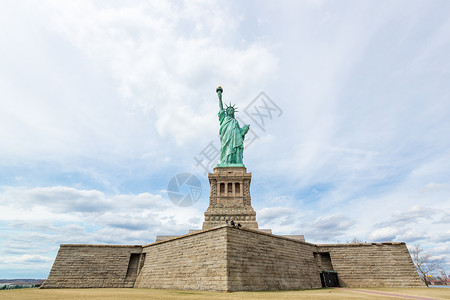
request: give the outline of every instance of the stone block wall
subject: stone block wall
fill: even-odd
[[[314,255],[315,260],[319,267],[320,271],[334,271],[333,264],[332,266],[331,258],[328,252],[324,253],[321,253],[315,252]]]
[[[60,248],[47,280],[43,283],[42,288],[92,288],[133,287],[134,280],[128,280],[127,275],[131,254],[141,254],[142,246],[101,245],[66,245],[62,244]]]
[[[227,263],[226,256],[227,249],[226,228],[219,228],[203,232],[196,233],[148,245],[143,247],[143,251],[146,255],[146,261],[136,280],[135,287],[142,288],[154,288],[208,290],[227,291]]]
[[[405,243],[364,243],[360,244],[317,245],[318,252],[329,252],[333,268],[338,272],[339,283],[341,287],[403,287],[424,286],[417,273]]]
[[[155,288],[228,291],[296,289],[321,288],[320,271],[336,271],[341,287],[398,287],[423,286],[404,243],[337,244],[331,245],[316,245],[255,230],[224,226],[169,239],[144,246],[97,245],[61,245],[48,279],[44,283],[42,288],[95,288],[118,287]]]
[[[303,242],[251,230],[238,229],[226,227],[227,233],[228,269],[229,291],[275,290],[282,289],[300,289],[321,288],[320,271],[313,254],[316,249],[315,245],[310,244]]]

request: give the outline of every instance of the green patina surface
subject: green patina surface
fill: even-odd
[[[221,164],[217,164],[217,167],[245,167],[245,165],[241,163],[242,164],[225,164],[219,163]]]
[[[243,161],[243,154],[244,146],[243,144],[245,136],[249,130],[249,125],[239,126],[239,122],[236,120],[234,115],[236,111],[234,105],[231,104],[224,109],[222,99],[223,88],[219,86],[216,90],[219,100],[219,111],[218,115],[220,124],[219,132],[221,144],[221,150],[220,163],[216,167],[233,167],[244,166]]]

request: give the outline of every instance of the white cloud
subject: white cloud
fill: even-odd
[[[16,34],[5,35],[1,45],[8,45],[5,56],[0,60],[5,62],[4,72],[0,73],[0,84],[3,100],[0,104],[0,127],[10,129],[0,132],[0,139],[11,141],[1,146],[0,153],[10,161],[25,164],[36,161],[55,161],[67,164],[74,158],[84,157],[122,163],[126,159],[145,156],[154,165],[162,164],[158,157],[164,156],[169,159],[176,155],[178,160],[191,161],[193,153],[198,153],[211,139],[216,137],[217,113],[217,98],[213,89],[220,84],[225,88],[225,99],[235,101],[235,95],[254,96],[277,68],[277,59],[266,42],[259,40],[245,40],[239,29],[242,21],[236,7],[212,2],[174,2],[118,3],[83,1],[68,4],[56,1],[29,2],[25,8],[14,4],[4,5],[2,16]],[[186,147],[192,147],[192,151],[186,151]],[[18,84],[28,87],[16,88]]]
[[[316,242],[324,241],[327,242],[331,241],[335,242],[340,239],[346,236],[348,231],[355,225],[355,221],[345,216],[340,214],[335,214],[337,215],[332,215],[321,217],[316,218],[313,222],[305,223],[298,227],[296,233],[304,234],[307,241]]]
[[[384,242],[391,241],[395,240],[397,236],[399,233],[399,229],[394,227],[386,227],[378,229],[377,229],[372,232],[369,236],[370,240],[376,241],[380,241]]]
[[[430,234],[426,228],[428,227],[428,226],[424,228],[419,227],[415,228],[409,228],[403,231],[397,236],[397,240],[409,243],[413,243],[416,244],[427,240],[430,238]]]
[[[443,216],[441,218],[437,223],[450,223],[450,210],[445,210],[443,211],[442,212]]]
[[[42,255],[36,255],[24,254],[24,255],[17,257],[18,256],[10,257],[2,257],[0,258],[0,262],[7,264],[28,263],[33,263],[31,264],[38,263],[46,263],[53,262],[53,258],[41,256]]]
[[[102,61],[119,83],[118,89],[127,106],[141,110],[150,118],[154,119],[157,131],[163,138],[170,138],[182,145],[203,133],[210,132],[208,124],[213,123],[214,115],[205,113],[204,105],[209,110],[217,107],[214,91],[215,86],[222,83],[225,87],[230,86],[237,92],[256,84],[273,72],[276,65],[276,59],[266,46],[258,42],[244,44],[237,47],[233,42],[239,34],[237,30],[239,20],[228,7],[214,2],[195,2],[163,3],[156,1],[122,6],[109,5],[105,7],[85,0],[69,6],[59,2],[49,2],[41,9],[43,17],[49,19],[48,28],[57,31],[93,60]],[[209,103],[205,103],[205,97],[210,98]]]
[[[295,213],[295,210],[290,208],[284,207],[271,207],[269,208],[264,208],[258,211],[258,216],[262,219],[267,219],[269,220],[275,218],[282,217],[287,215],[291,215]]]
[[[260,227],[265,228],[269,228],[277,232],[282,233],[288,231],[292,231],[292,228],[295,228],[298,223],[299,219],[301,218],[301,214],[294,209],[286,207],[282,207],[269,207],[263,208],[257,211],[257,220]]]
[[[440,184],[432,182],[425,185],[419,192],[426,193],[437,191],[450,191],[450,185],[446,184]]]
[[[422,219],[431,219],[438,211],[435,209],[422,207],[418,205],[414,205],[414,206],[409,209],[409,210],[401,212],[396,212],[392,214],[391,219],[388,223],[398,224],[398,225],[402,224],[415,223]]]
[[[4,187],[0,195],[0,201],[2,205],[0,212],[0,219],[7,225],[0,236],[1,240],[0,261],[3,265],[2,270],[8,267],[26,271],[26,266],[31,266],[34,272],[40,274],[49,270],[59,245],[63,243],[98,244],[145,244],[153,242],[157,235],[179,235],[188,233],[189,229],[195,229],[200,227],[201,211],[196,207],[185,207],[181,208],[174,205],[164,196],[145,193],[134,195],[118,195],[108,196],[98,190],[79,190],[71,187],[58,186],[52,187],[27,189],[23,188]]]
[[[104,194],[101,192],[93,190],[79,190],[69,187],[57,186],[55,187],[35,188],[31,189],[17,188],[9,188],[0,196],[3,203],[8,203],[16,207],[44,207],[50,211],[57,212],[91,212],[104,211],[112,207],[112,201],[109,199],[105,199]]]
[[[67,187],[58,186],[54,187],[29,189],[7,187],[0,196],[0,200],[5,205],[0,213],[1,220],[9,222],[9,227],[23,232],[22,239],[25,234],[32,234],[31,241],[39,236],[39,240],[55,243],[72,239],[80,242],[99,241],[105,241],[105,231],[109,232],[107,240],[122,243],[133,237],[134,240],[138,239],[143,243],[148,243],[160,232],[178,233],[182,234],[188,231],[193,216],[200,216],[201,214],[196,207],[189,207],[181,208],[174,205],[166,198],[159,195],[153,195],[146,193],[135,195],[117,195],[110,197],[105,196],[102,192],[79,190]]]

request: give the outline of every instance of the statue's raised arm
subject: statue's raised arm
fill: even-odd
[[[249,125],[245,125],[241,128],[238,121],[235,119],[235,115],[236,110],[235,105],[227,105],[224,110],[222,98],[223,89],[220,85],[216,90],[219,100],[219,111],[218,115],[220,124],[219,134],[221,143],[221,157],[219,166],[243,166],[243,152],[244,146],[243,144],[245,136],[249,129]]]
[[[222,111],[223,109],[222,96],[223,90],[221,86],[219,86],[216,90],[217,96],[218,94],[219,102],[219,111]]]

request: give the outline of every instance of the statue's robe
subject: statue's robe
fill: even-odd
[[[237,120],[227,115],[225,110],[221,110],[218,114],[220,123],[220,128],[219,132],[221,144],[221,155],[220,164],[243,164],[243,145],[244,137],[248,130],[239,127],[239,124]]]

